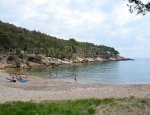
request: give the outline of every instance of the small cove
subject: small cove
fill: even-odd
[[[29,72],[30,75],[35,76],[36,76],[48,79],[52,79],[69,80],[74,80],[74,75],[78,76],[77,77],[77,82],[91,83],[110,84],[149,84],[150,82],[150,70],[149,72],[150,59],[146,58],[148,59],[136,59],[133,61],[116,61],[104,62],[84,63],[78,64],[66,65],[58,67],[53,68],[47,67],[41,67],[37,68],[27,69],[25,71]],[[50,77],[49,75],[49,71],[50,71],[52,75]]]

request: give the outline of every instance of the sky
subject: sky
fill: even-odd
[[[150,57],[150,37],[149,39],[150,31],[150,14],[148,13],[144,16],[129,13],[129,9],[127,6],[126,0],[0,0],[0,20],[4,22],[8,22],[17,26],[23,27],[32,30],[36,30],[49,35],[57,37],[63,39],[68,39],[73,38],[77,40],[77,41],[93,43],[97,45],[104,45],[108,46],[113,47],[121,53],[119,54],[126,57],[135,58],[145,58]],[[149,0],[141,0],[146,3]]]

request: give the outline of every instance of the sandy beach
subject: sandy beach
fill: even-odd
[[[92,84],[74,83],[74,81],[69,81],[55,80],[42,78],[34,77],[30,77],[30,81],[25,83],[22,83],[18,81],[14,83],[15,82],[10,82],[5,78],[9,78],[8,74],[1,71],[0,72],[0,103],[3,103],[9,101],[34,101],[53,100],[63,100],[72,99],[72,100],[76,99],[95,98],[118,98],[129,97],[133,96],[137,98],[150,98],[150,84],[143,84],[123,85],[105,84]]]

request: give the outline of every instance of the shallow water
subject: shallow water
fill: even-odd
[[[47,67],[27,69],[26,71],[27,71],[32,75],[40,77],[42,77],[50,79],[57,79],[74,80],[74,76],[76,73],[77,77],[77,82],[94,83],[116,84],[149,84],[150,82],[150,68],[149,70],[150,63],[150,59],[137,59],[133,61],[117,61],[107,62],[89,63],[81,64],[67,65],[60,67],[51,68]],[[49,71],[51,72],[52,76],[49,77]]]

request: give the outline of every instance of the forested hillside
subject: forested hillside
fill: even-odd
[[[79,42],[72,38],[68,40],[63,40],[40,32],[27,30],[27,29],[19,27],[16,27],[15,25],[7,23],[0,21],[0,50],[4,52],[17,51],[26,51],[27,53],[44,54],[47,56],[63,59],[64,58],[70,59],[75,55],[81,57],[96,57],[109,58],[113,56],[116,56],[120,53],[113,48],[102,45],[95,45],[91,43],[83,42]]]

